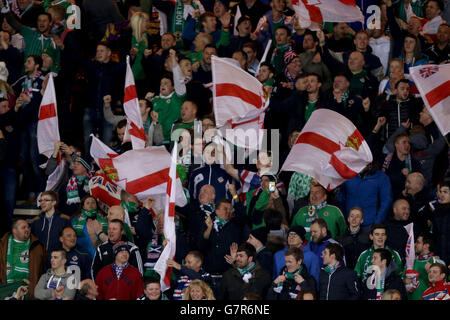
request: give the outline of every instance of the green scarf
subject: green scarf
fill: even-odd
[[[309,205],[308,208],[308,215],[311,217],[316,216],[314,217],[319,218],[318,213],[318,211],[325,207],[328,204],[326,203],[328,202],[324,201],[318,205]]]
[[[385,284],[385,280],[383,276],[380,276],[380,278],[377,283],[376,289],[377,291],[376,296],[376,300],[382,300],[382,298],[384,291]]]
[[[174,35],[176,39],[176,47],[179,48],[183,48],[184,44],[183,42],[182,35],[185,23],[184,14],[184,4],[179,0],[175,3],[174,13],[172,18],[172,22],[171,31]],[[199,9],[197,5],[193,2],[192,1],[191,5],[194,9],[195,10]]]
[[[295,200],[297,200],[304,197],[308,195],[310,190],[310,183],[312,179],[312,177],[306,174],[299,172],[294,172],[291,178],[289,185],[288,194],[294,196]]]
[[[132,69],[135,79],[140,80],[145,79],[146,75],[143,68],[141,63],[144,56],[144,52],[146,48],[147,50],[148,48],[147,44],[146,46],[143,40],[139,41],[138,43],[134,35],[132,37],[132,47],[133,47],[139,50],[136,54]]]
[[[330,275],[333,274],[338,267],[339,266],[339,262],[338,261],[335,265],[331,266],[327,265],[324,270]]]
[[[256,265],[255,262],[251,262],[247,267],[240,269],[242,268],[237,268],[238,271],[243,278],[243,281],[247,283],[248,283],[251,278],[252,278],[252,274],[251,273],[254,269]]]
[[[12,233],[8,239],[6,259],[6,265],[7,283],[10,284],[18,281],[22,281],[22,279],[29,279],[29,271],[30,243],[30,239],[24,242],[19,242],[14,240]]]
[[[88,218],[90,218],[94,219],[97,217],[97,213],[98,213],[97,209],[93,209],[89,210],[81,209],[81,214],[73,219],[72,225],[76,232],[76,235],[80,237],[84,235],[84,227]]]
[[[246,209],[247,215],[247,216],[251,216],[258,212],[262,214],[266,207],[270,198],[270,194],[265,189],[261,191],[258,199],[257,199],[253,208],[249,205],[252,201],[252,198],[258,193],[258,189],[254,189],[249,191],[246,193],[246,203],[248,204]],[[265,223],[263,216],[261,219],[261,223],[258,222],[260,216],[253,216],[255,217],[251,217],[252,221],[252,230],[262,227],[266,226]],[[254,223],[254,220],[257,220],[258,225]],[[252,212],[250,212],[250,209],[252,209]]]
[[[287,278],[285,279],[294,280],[295,282],[295,275],[298,274],[300,275],[303,269],[303,265],[301,265],[299,269],[296,271],[292,273],[288,272],[286,267],[285,269],[284,267],[282,274],[283,275]],[[284,282],[281,282],[277,284],[277,285],[274,289],[275,292],[279,293],[281,292],[283,288]]]
[[[223,228],[224,224],[225,226],[229,221],[230,220],[226,220],[222,219],[217,216],[216,215],[214,222],[214,228],[218,233],[219,229]]]

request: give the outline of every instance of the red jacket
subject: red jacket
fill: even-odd
[[[129,265],[124,269],[119,279],[118,280],[113,268],[111,264],[102,268],[97,275],[95,282],[98,287],[98,293],[97,300],[108,300],[114,298],[118,300],[135,300],[143,294],[143,281],[142,276],[138,269],[133,266]]]
[[[446,283],[444,278],[442,281],[436,282],[434,286],[431,283],[429,288],[424,292],[422,296],[422,300],[450,300],[450,283]]]

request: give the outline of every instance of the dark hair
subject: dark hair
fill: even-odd
[[[284,255],[285,257],[290,255],[294,256],[295,260],[297,261],[302,260],[303,262],[304,256],[303,251],[299,248],[295,247],[291,247],[287,249]]]
[[[61,253],[61,257],[64,259],[66,259],[67,255],[65,250],[64,249],[60,247],[61,248],[56,248],[52,250],[51,249],[51,253],[55,252],[59,252]]]
[[[246,242],[245,242],[241,244],[240,244],[238,248],[237,252],[245,252],[248,257],[253,257],[253,259],[256,255],[256,251],[253,245],[250,244]]]
[[[19,221],[24,221],[29,225],[28,221],[24,218],[19,217],[15,217],[12,222],[12,229],[17,228],[17,225]]]
[[[281,227],[283,216],[282,218],[282,213],[276,210],[272,209],[266,209],[263,214],[264,219],[266,226],[269,230],[279,230]]]
[[[298,294],[296,298],[296,300],[304,300],[304,295],[307,294],[311,294],[313,297],[315,301],[316,299],[316,295],[314,291],[312,290],[306,289],[308,290],[301,290]]]
[[[40,71],[42,67],[43,61],[41,56],[40,55],[36,55],[32,54],[27,57],[27,59],[31,57],[33,60],[35,64],[39,65],[39,66],[38,70]]]
[[[395,89],[397,89],[399,84],[401,83],[405,83],[409,85],[410,86],[409,80],[408,79],[404,79],[404,78],[396,82],[395,87]]]
[[[423,244],[428,244],[429,246],[429,251],[432,252],[434,251],[434,240],[432,236],[429,232],[423,232],[419,234],[417,238],[422,237],[422,240]]]
[[[174,85],[173,74],[168,72],[165,73],[161,76],[160,81],[163,79],[169,79],[171,82],[172,86]]]
[[[65,10],[64,6],[57,4],[59,5],[54,5],[50,6],[48,10],[52,9],[64,19],[66,14],[66,8]]]
[[[401,138],[408,137],[409,139],[409,134],[406,130],[405,132],[399,133],[399,134],[395,136],[394,142],[394,146],[397,142],[397,141],[401,139]]]
[[[231,201],[230,200],[226,198],[221,198],[223,199],[218,200],[215,205],[216,209],[220,208],[221,204],[224,203],[231,204]]]
[[[325,248],[329,250],[329,255],[334,254],[337,261],[342,261],[344,257],[344,250],[340,244],[336,243],[328,243]]]
[[[372,224],[370,231],[370,234],[373,235],[374,230],[379,229],[384,229],[387,234],[387,228],[384,224],[380,223],[374,223],[376,224]]]
[[[310,31],[312,30],[307,29],[304,34],[304,38],[307,35],[311,35],[313,39],[314,42],[319,42],[319,40],[317,36],[317,33],[314,31]]]
[[[392,256],[391,252],[387,249],[383,248],[379,248],[374,250],[374,253],[379,253],[380,255],[380,259],[382,260],[386,260],[386,266],[387,268],[390,264],[392,260]]]
[[[248,57],[247,53],[241,49],[237,50],[236,49],[233,53],[233,54],[236,53],[241,53],[243,58],[244,58],[246,62],[248,58]]]
[[[340,72],[336,74],[333,77],[333,81],[338,77],[345,77],[347,80],[348,81],[350,82],[351,78],[349,74],[346,72]]]
[[[38,13],[38,18],[43,15],[47,16],[49,20],[49,22],[52,22],[52,16],[47,12],[43,12],[39,14]]]
[[[58,234],[59,234],[59,237],[62,237],[64,233],[64,232],[66,229],[70,229],[74,231],[76,235],[76,230],[71,226],[65,226],[61,228]]]
[[[427,6],[429,2],[435,2],[438,6],[441,12],[444,11],[444,3],[442,1],[438,0],[428,0],[425,5],[424,8],[426,8],[426,6]]]
[[[242,48],[243,48],[247,47],[252,49],[255,52],[257,52],[257,47],[255,43],[253,42],[247,42],[243,44]]]
[[[212,48],[216,50],[217,52],[217,49],[215,45],[211,43],[209,44],[207,44],[204,49],[205,50],[207,48]]]
[[[58,198],[58,193],[54,192],[56,191],[50,190],[46,190],[48,191],[43,191],[41,194],[41,200],[43,196],[46,195],[50,196],[52,199],[52,201],[56,201],[58,204],[59,196]]]
[[[432,266],[433,267],[438,267],[441,271],[441,275],[443,272],[446,276],[447,274],[447,270],[446,266],[441,263],[436,262],[432,264],[431,264],[429,268],[430,270]]]
[[[109,42],[105,41],[100,41],[97,45],[97,47],[100,46],[100,45],[105,47],[109,49],[110,50],[112,50],[111,44]]]
[[[124,225],[123,221],[122,221],[118,219],[114,219],[110,221],[109,221],[108,225],[112,223],[119,223],[121,228],[121,231],[125,230],[124,229]]]
[[[148,286],[147,285],[154,283],[160,284],[160,279],[153,277],[145,277],[143,283],[143,287],[144,289]]]
[[[116,124],[116,128],[115,129],[121,128],[125,127],[127,123],[127,119],[123,119],[121,120]]]
[[[271,64],[267,62],[263,62],[260,64],[260,68],[264,66],[268,67],[269,71],[274,74],[275,74],[275,70],[272,64]]]
[[[193,256],[197,259],[201,261],[203,264],[204,256],[201,252],[197,250],[195,250],[188,252],[189,253],[185,256],[189,255],[192,255]]]
[[[328,231],[328,227],[327,224],[325,220],[321,218],[318,218],[314,220],[311,222],[311,226],[313,224],[318,224],[320,228],[326,228]]]
[[[286,30],[288,36],[292,35],[291,34],[291,30],[285,25],[282,25],[278,27],[277,30],[282,29]]]
[[[308,73],[307,76],[314,76],[316,77],[318,82],[322,83],[322,80],[319,74],[315,73]]]

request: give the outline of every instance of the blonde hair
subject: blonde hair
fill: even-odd
[[[401,292],[396,289],[388,289],[383,293],[382,300],[392,300],[394,294],[398,294],[401,298]]]
[[[214,294],[211,288],[204,281],[197,279],[191,281],[189,287],[185,288],[183,291],[183,299],[181,300],[191,300],[190,293],[191,287],[196,286],[201,288],[207,300],[216,300],[214,296]]]
[[[0,80],[0,92],[3,94],[4,98],[8,100],[8,93],[10,93],[14,94],[12,89],[11,87],[6,81]]]
[[[145,19],[149,20],[149,16],[147,13],[143,12],[137,12],[131,17],[130,22],[130,24],[132,29],[132,33],[138,43],[141,41],[147,46],[148,46],[148,42],[147,35],[144,29],[143,31],[141,27],[142,25],[142,21]]]

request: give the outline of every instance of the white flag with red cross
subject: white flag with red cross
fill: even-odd
[[[107,177],[119,187],[135,195],[140,201],[144,201],[148,198],[156,195],[165,194],[167,186],[171,157],[165,147],[161,146],[154,146],[143,149],[134,150],[130,150],[120,155],[116,154],[98,139],[94,137],[91,147],[91,155],[105,173]],[[176,204],[180,206],[186,205],[186,200],[180,179],[176,179],[176,183],[179,191],[176,195]]]
[[[124,137],[124,142],[131,140],[133,149],[140,149],[145,148],[146,138],[145,132],[143,126],[142,118],[140,113],[139,102],[138,98],[133,74],[129,61],[129,56],[127,56],[127,64],[125,84],[124,105],[124,110],[127,117],[127,124]]]
[[[349,22],[364,21],[364,16],[354,0],[292,0],[293,6],[299,20],[299,22],[302,28],[308,28],[312,22],[316,23],[329,22]]]
[[[214,112],[216,123],[222,136],[235,145],[242,147],[247,147],[253,149],[260,149],[263,136],[263,128],[265,113],[267,107],[269,103],[269,98],[263,87],[263,84],[250,74],[234,64],[229,62],[226,58],[219,58],[213,55],[212,60],[213,98]]]
[[[369,146],[352,122],[345,117],[338,113],[328,109],[319,109],[314,111],[297,139],[281,169],[284,171],[295,171],[305,173],[316,179],[323,186],[329,190],[334,189],[345,181],[354,177],[372,161],[372,155]]]
[[[409,68],[410,74],[430,114],[443,135],[445,135],[450,132],[450,64],[443,64],[441,65],[423,65]]]
[[[173,260],[176,252],[176,241],[175,218],[175,205],[177,193],[183,193],[175,182],[179,180],[176,170],[177,160],[177,143],[175,143],[172,153],[170,168],[166,192],[166,199],[164,217],[164,236],[167,241],[167,243],[164,249],[154,267],[154,270],[161,276],[161,290],[164,291],[170,288],[171,282],[172,267],[167,266],[167,261],[169,258]]]

